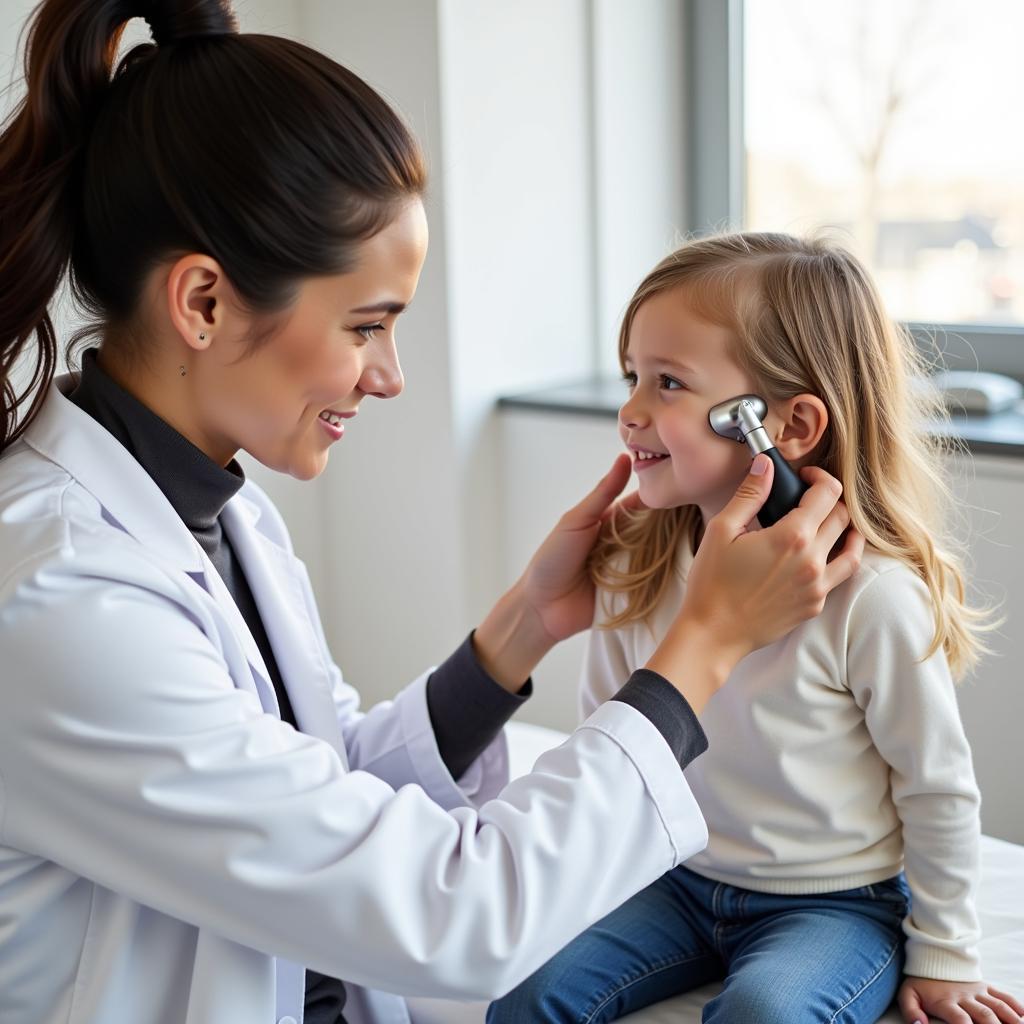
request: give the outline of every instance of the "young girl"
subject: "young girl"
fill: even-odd
[[[710,747],[686,772],[709,826],[709,846],[602,920],[489,1010],[489,1022],[606,1021],[718,978],[725,989],[704,1008],[703,1021],[736,1024],[876,1021],[900,986],[900,1006],[906,1021],[1017,1021],[1024,1006],[981,982],[973,895],[978,867],[979,797],[951,680],[976,661],[984,616],[965,606],[963,576],[942,520],[941,452],[917,429],[930,403],[911,388],[911,375],[920,371],[913,346],[890,322],[862,265],[837,246],[775,234],[735,234],[690,243],[661,262],[640,285],[625,314],[618,351],[630,394],[619,414],[620,434],[633,456],[645,509],[606,533],[592,557],[592,574],[602,593],[582,681],[584,714],[614,694],[618,681],[646,662],[680,606],[703,525],[720,510],[751,462],[747,447],[714,435],[707,419],[713,405],[750,392],[768,401],[767,431],[791,465],[820,465],[842,481],[852,521],[869,543],[860,572],[830,595],[821,615],[742,661],[702,716]]]

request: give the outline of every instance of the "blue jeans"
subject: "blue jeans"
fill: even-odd
[[[909,893],[903,876],[851,890],[808,896],[780,896],[758,893],[709,880],[678,866],[587,930],[511,992],[488,1007],[487,1024],[594,1024],[608,1021],[715,980],[725,979],[723,991],[704,1006],[704,1024],[873,1024],[886,1011],[899,985],[903,963],[902,921],[909,908]]]

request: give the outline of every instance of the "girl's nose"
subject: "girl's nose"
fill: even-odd
[[[649,419],[636,395],[632,395],[620,408],[619,421],[621,426],[628,429],[637,429],[647,425]]]

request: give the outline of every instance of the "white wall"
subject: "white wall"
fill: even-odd
[[[462,555],[460,612],[466,625],[486,615],[502,579],[500,469],[495,402],[499,395],[578,375],[589,367],[593,334],[591,252],[593,245],[589,167],[590,137],[580,114],[588,108],[587,21],[585,0],[522,0],[514,5],[445,0],[440,5],[445,219],[453,423]]]

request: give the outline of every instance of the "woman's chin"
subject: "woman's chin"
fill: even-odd
[[[315,451],[288,451],[279,449],[273,452],[265,452],[249,451],[250,455],[267,468],[301,481],[309,481],[319,476],[326,467],[329,454],[327,450]]]
[[[289,474],[294,478],[301,481],[309,481],[319,476],[325,470],[330,455],[326,450],[296,461],[289,469]]]

